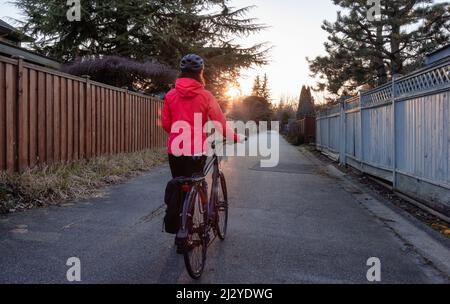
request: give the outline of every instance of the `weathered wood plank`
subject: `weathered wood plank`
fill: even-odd
[[[73,100],[74,94],[73,85],[73,81],[72,79],[68,79],[67,88],[68,97],[67,102],[67,159],[69,162],[73,160],[73,144],[74,140],[73,136],[73,132],[74,113]]]
[[[79,148],[79,109],[80,100],[79,102],[80,94],[80,82],[78,81],[74,81],[73,84],[73,90],[74,94],[73,103],[73,158],[74,160],[78,160]]]
[[[19,119],[18,125],[19,129],[18,142],[19,142],[18,149],[18,165],[19,171],[23,171],[29,167],[29,84],[28,69],[23,69],[23,64],[19,71],[21,70],[21,76],[19,76],[19,82],[21,82],[19,89],[18,103]]]
[[[15,167],[15,148],[16,144],[15,131],[15,117],[16,89],[16,67],[11,64],[6,64],[5,71],[5,82],[6,105],[5,109],[6,115],[6,169],[10,172],[14,172],[16,168]]]
[[[102,125],[102,150],[101,148],[102,154],[106,154],[107,150],[107,138],[106,134],[107,125],[106,116],[107,104],[105,98],[105,90],[104,88],[100,88],[101,92],[102,113],[101,115]]]
[[[60,135],[61,140],[61,144],[60,148],[61,152],[61,159],[62,163],[67,161],[67,79],[63,78],[61,78],[61,104],[60,108],[61,114],[61,137]]]
[[[29,72],[29,163],[30,167],[34,167],[38,162],[38,103],[37,96],[38,92],[37,85],[37,72],[32,69]]]
[[[0,62],[0,170],[5,170],[6,168],[6,112],[6,90],[5,67],[6,63]]]
[[[46,115],[47,115],[46,108],[46,99],[45,92],[46,94],[45,85],[46,78],[44,72],[38,72],[38,164],[45,164],[47,160],[46,155],[47,148],[46,139],[46,125],[47,127],[46,120],[47,120]]]
[[[81,160],[82,159],[86,157],[86,85],[84,82],[80,82],[79,85],[79,91],[80,89],[79,96],[80,100],[79,107],[79,115],[78,113],[80,130],[78,137],[79,136],[78,152],[78,156]]]
[[[95,86],[89,83],[89,90],[91,114],[91,120],[90,124],[91,132],[90,130],[91,136],[91,152],[90,157],[94,157],[97,156],[97,137],[98,133],[97,124],[97,102],[96,90]]]
[[[85,110],[84,108],[85,116],[85,139],[86,143],[85,148],[85,155],[88,159],[94,156],[95,138],[95,130],[94,126],[95,122],[95,115],[94,98],[91,84],[87,80],[85,89]]]
[[[61,161],[61,130],[60,132],[61,124],[61,109],[60,111],[61,103],[60,80],[60,76],[53,76],[53,124],[54,122],[53,129],[53,144],[54,154],[53,156],[56,163]]]

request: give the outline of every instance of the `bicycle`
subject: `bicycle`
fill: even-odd
[[[184,240],[180,253],[184,255],[185,266],[190,276],[194,279],[199,279],[203,272],[205,266],[207,249],[218,236],[222,241],[225,240],[228,222],[228,197],[225,177],[223,173],[220,169],[220,157],[215,154],[215,143],[212,143],[213,154],[211,159],[207,161],[202,174],[187,178],[181,179],[183,191],[187,194],[183,204],[181,216],[181,227],[177,236]],[[206,177],[212,169],[212,181],[210,197],[208,201],[208,185],[206,181]]]

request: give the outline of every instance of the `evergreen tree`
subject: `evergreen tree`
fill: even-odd
[[[259,97],[261,92],[261,83],[259,75],[255,78],[252,90],[252,96],[256,96]]]
[[[395,74],[404,74],[417,67],[422,61],[425,54],[449,42],[450,34],[450,7],[448,3],[433,4],[433,0],[407,0],[381,1],[381,19],[371,21],[368,17],[368,11],[372,6],[365,0],[333,0],[344,12],[338,12],[337,19],[334,23],[324,21],[322,28],[329,33],[328,42],[324,44],[328,54],[309,61],[311,72],[320,78],[318,89],[322,90],[326,89],[333,94],[339,94],[345,89],[352,92],[358,87],[364,84],[373,87],[387,82],[390,77]]]
[[[301,92],[298,105],[297,114],[297,119],[303,119],[309,116],[314,115],[315,111],[314,103],[314,99],[312,96],[311,92],[311,88],[310,88],[306,86],[302,86]]]
[[[251,7],[233,9],[228,6],[230,0],[168,0],[81,0],[82,14],[80,22],[70,22],[65,15],[68,9],[65,1],[43,0],[12,0],[26,18],[22,28],[26,33],[35,38],[34,48],[39,52],[65,62],[71,62],[78,58],[89,58],[109,55],[120,56],[141,61],[156,60],[173,68],[178,68],[180,58],[187,53],[197,53],[205,58],[207,68],[205,74],[209,89],[220,98],[224,94],[223,90],[237,79],[242,68],[248,68],[254,65],[261,65],[267,62],[267,48],[262,43],[247,48],[233,42],[236,37],[249,35],[263,30],[266,26],[255,23],[254,19],[246,17]]]
[[[268,102],[270,101],[271,97],[270,90],[268,86],[268,79],[267,74],[264,74],[262,81],[260,75],[256,76],[252,90],[252,96],[258,97],[262,98]]]
[[[246,121],[252,120],[258,123],[262,121],[270,121],[272,116],[272,108],[270,103],[262,97],[254,96],[249,96],[243,100],[242,105],[243,113],[245,113],[243,119]]]
[[[262,97],[263,98],[268,101],[270,101],[271,97],[270,90],[268,84],[268,79],[267,74],[264,74],[264,77],[261,86],[260,92],[258,96]]]
[[[282,128],[288,124],[289,120],[289,119],[293,119],[296,118],[297,106],[297,100],[285,97],[282,97],[274,110],[274,119],[280,122]]]

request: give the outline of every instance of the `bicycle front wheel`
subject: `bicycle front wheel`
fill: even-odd
[[[220,240],[224,240],[226,236],[228,221],[228,199],[226,181],[223,172],[220,172],[219,177],[217,193],[216,210],[217,218],[216,227]]]
[[[188,233],[188,237],[184,254],[184,259],[187,271],[192,278],[199,279],[203,272],[206,260],[206,254],[207,246],[205,237],[206,213],[202,204],[202,195],[201,190],[193,188],[190,193],[187,225]]]

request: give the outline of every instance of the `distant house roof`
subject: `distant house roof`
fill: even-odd
[[[61,65],[59,62],[51,58],[39,54],[21,47],[20,46],[20,42],[30,42],[34,40],[32,38],[24,34],[17,29],[0,19],[0,55],[11,57],[12,56],[18,56],[22,57],[26,61],[39,65],[47,67],[56,69],[60,69]]]
[[[53,59],[39,54],[23,48],[6,43],[0,41],[0,55],[12,57],[10,56],[18,56],[23,57],[25,61],[39,65],[59,70],[61,67],[61,63]]]
[[[29,42],[34,40],[6,22],[0,19],[0,36],[6,36],[6,38],[13,41],[22,42]]]
[[[425,59],[425,64],[428,65],[436,63],[442,60],[450,57],[450,44],[447,45],[427,55]]]

